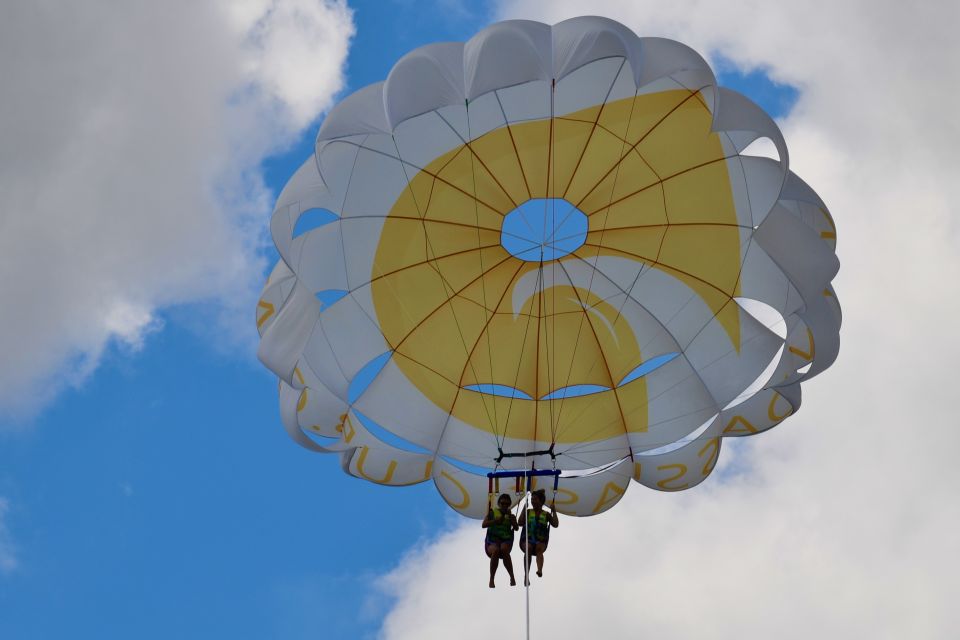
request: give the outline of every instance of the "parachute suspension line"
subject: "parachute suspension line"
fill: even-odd
[[[465,108],[467,124],[468,149],[470,150],[470,156],[474,209],[476,224],[479,265],[483,304],[485,312],[492,315],[496,313],[496,309],[489,309],[486,288],[486,271],[484,266],[482,244],[480,232],[479,203],[477,196],[477,186],[475,164],[475,153],[470,145],[473,141],[470,117],[469,100],[465,99]],[[496,400],[491,400],[493,408],[493,416],[491,422],[491,430],[496,435],[498,427],[497,412],[497,404]],[[487,340],[487,350],[489,370],[492,376],[494,370],[492,360],[492,350],[491,341],[488,335]],[[483,339],[483,334],[488,330],[484,330],[478,337],[478,341]],[[483,393],[482,401],[486,407],[487,399]],[[490,413],[487,409],[488,419],[490,418]]]
[[[553,225],[552,234],[556,234],[557,229],[562,225],[565,220],[558,225],[556,219],[556,194],[557,190],[556,171],[555,114],[556,78],[552,78],[551,84],[550,101],[551,120],[549,144],[550,153],[548,160],[550,164],[549,173],[552,191],[550,201],[553,209],[551,219]],[[557,388],[557,363],[556,340],[556,304],[557,300],[556,277],[556,270],[557,260],[551,263],[552,279],[554,289],[551,299],[551,317],[552,329],[551,345],[553,352],[553,369],[551,377],[550,394]],[[554,411],[555,400],[549,399],[551,442],[550,449],[553,450],[556,443],[559,426],[559,411]],[[554,471],[554,479],[551,505],[555,504],[559,478],[559,474],[556,469],[556,455],[551,455],[552,470]],[[571,359],[567,376],[568,380],[575,362]],[[572,210],[566,214],[568,218]]]
[[[356,168],[363,145],[370,136],[366,135],[358,146],[358,150],[352,162],[346,185],[345,191],[348,195],[352,186]],[[339,237],[341,252],[341,260],[345,274],[348,273],[347,252],[342,232]],[[379,327],[379,324],[361,304],[360,308],[365,317],[373,324]],[[349,280],[346,283],[348,295],[355,300],[354,293],[361,286],[351,287]],[[341,216],[346,213],[346,198],[341,209]],[[319,173],[319,157],[316,161]],[[352,408],[353,403],[349,403],[348,408]],[[382,371],[374,377],[378,377]],[[385,342],[387,338],[383,335]],[[401,302],[400,307],[404,308]]]
[[[688,440],[684,437],[668,441],[650,442],[649,444],[656,448],[674,444],[683,440],[685,444],[704,441],[719,437],[714,435],[704,435],[702,434]],[[591,434],[587,434],[582,443],[564,450],[563,454],[567,455],[576,460],[573,454],[588,444]],[[691,364],[691,373],[678,380],[671,388],[675,387],[696,376],[703,383],[702,378],[697,371]],[[729,348],[720,353],[712,360],[703,366],[708,366],[735,352],[735,348]],[[759,323],[771,332],[774,325],[784,322],[782,320],[776,320],[773,324]],[[767,386],[755,391],[758,393],[768,389],[776,391],[776,386],[770,386],[769,380]],[[694,409],[693,411],[675,416],[678,417],[683,417],[697,413],[700,409]],[[595,453],[619,450],[619,448],[615,449],[597,449],[591,450]],[[600,427],[593,433],[598,433],[606,429],[609,423],[598,426]],[[722,407],[716,406],[717,416],[724,411]],[[711,317],[710,322],[716,318],[717,314],[715,312]],[[709,323],[703,326],[696,335],[703,331]],[[631,459],[634,455],[633,451],[631,447]],[[686,358],[685,354],[681,353],[682,357]],[[648,426],[656,426],[652,424]]]
[[[494,89],[493,93],[499,107],[506,129],[508,133],[528,198],[534,197],[525,171],[523,160],[520,155],[508,118],[499,95],[499,91]],[[507,415],[504,424],[504,429],[502,438],[497,434],[497,443],[500,454],[498,462],[504,457],[502,447],[505,441],[512,409],[513,400],[515,396],[511,395],[508,405]],[[529,324],[533,317],[533,309],[531,308],[525,328],[519,357],[522,358],[526,348],[526,342],[529,330]],[[522,221],[533,234],[534,231],[522,208],[519,210]],[[519,361],[513,386],[516,390],[520,372]],[[538,275],[539,284],[535,287],[535,291],[542,287],[542,270]],[[534,380],[536,390],[538,379]],[[538,323],[538,343],[539,341],[539,321]],[[506,194],[508,198],[512,199],[509,194]],[[469,125],[469,113],[468,115],[468,127]]]
[[[676,382],[671,388],[675,387],[692,378],[696,377],[704,387],[706,387],[702,377],[697,369],[689,360],[685,353],[681,351],[679,356],[687,360],[690,365],[691,373]],[[716,356],[713,360],[701,366],[707,367],[734,352],[736,348],[729,348]],[[592,434],[588,434],[580,444],[574,446],[569,449],[564,451],[565,454],[570,454],[584,447]],[[710,323],[715,320],[719,313],[719,311],[712,314],[710,319],[696,332],[695,337],[701,334]],[[630,290],[625,290],[616,285],[625,296],[624,303],[625,305],[627,298],[635,300],[630,295]],[[656,443],[650,443],[658,446],[666,446],[683,439],[666,441]],[[708,440],[715,436],[699,436],[696,438],[692,438],[689,442]],[[610,423],[600,425],[594,433],[602,432]],[[676,417],[682,417],[696,413],[698,409],[695,410]],[[718,414],[723,411],[723,407],[715,405],[715,408]],[[662,328],[666,330],[666,326],[654,317]],[[773,325],[769,325],[763,324],[767,329],[771,329]],[[639,278],[642,272],[634,279],[634,285]],[[601,452],[605,450],[595,450],[595,452]],[[764,389],[761,389],[758,393]]]
[[[519,153],[510,127],[510,123],[500,98],[498,90],[494,90],[494,94],[504,120],[505,125],[510,136],[511,141],[516,157],[519,168],[523,178],[529,196],[531,195],[525,172],[523,168],[523,163]],[[514,379],[513,388],[517,390],[521,369],[521,362],[526,349],[526,344],[529,333],[530,324],[533,319],[533,309],[531,308],[525,327],[520,351],[518,355],[517,370]],[[505,418],[502,437],[498,437],[498,449],[500,452],[500,460],[503,456],[502,448],[507,436],[513,404],[516,394],[511,394],[508,403],[507,414]],[[535,291],[541,289],[543,284],[542,269],[538,272],[538,281],[535,287]],[[534,231],[522,210],[521,211],[521,217],[527,227]],[[536,392],[537,380],[535,378],[534,382],[535,396]],[[539,325],[538,327],[538,337],[539,335]]]
[[[538,424],[540,420],[539,409],[540,398],[552,392],[552,384],[550,366],[549,331],[545,297],[547,288],[544,275],[543,246],[541,246],[541,252],[538,270],[539,274],[538,278],[540,285],[537,291],[538,298],[537,367],[537,409],[534,420],[533,441],[538,442]],[[544,351],[547,392],[543,393],[539,386],[540,354],[541,344]],[[552,405],[552,401],[546,400],[548,410]],[[544,215],[544,229],[546,226],[546,215]],[[544,335],[541,340],[541,326]],[[545,208],[549,205],[545,204]]]
[[[624,58],[608,89],[603,102],[599,110],[588,140],[581,155],[581,160],[597,127],[615,85],[623,71],[626,64],[626,58]],[[622,161],[617,165],[613,183],[606,208],[607,212],[600,230],[600,239],[596,245],[602,245],[602,239],[606,230],[606,226],[610,219],[609,208],[613,200],[622,165]],[[576,339],[574,343],[574,352],[571,362],[571,367],[563,387],[569,386],[575,357],[580,341],[580,337],[583,327],[584,321],[590,322],[587,316],[589,312],[585,307],[578,326]],[[622,158],[627,144],[627,137],[635,110],[637,91],[635,88],[634,99],[631,104],[626,125],[624,129],[619,156]],[[611,325],[615,327],[629,296],[625,295],[618,309],[617,314]],[[593,284],[597,271],[596,264],[590,271],[590,278],[587,290],[593,291]],[[558,422],[562,414],[566,394],[560,397],[558,412]],[[631,290],[643,272],[642,266],[631,286]],[[615,388],[617,381],[613,380],[611,375],[611,388]],[[596,248],[596,257],[599,257],[600,247]],[[575,257],[583,259],[575,253]],[[626,431],[626,422],[623,427]]]
[[[664,215],[666,216],[667,226],[669,227],[670,223],[669,218],[669,211],[666,200],[666,194],[663,185],[664,181],[671,176],[663,177],[651,166],[637,149],[641,142],[652,133],[675,111],[694,97],[704,88],[702,87],[696,90],[689,89],[688,87],[683,87],[688,89],[689,95],[674,107],[641,136],[637,142],[631,145],[630,149],[625,152],[621,151],[621,156],[618,161],[613,165],[587,193],[587,196],[594,191],[603,181],[609,174],[615,170],[614,179],[615,184],[619,178],[620,170],[624,161],[630,154],[635,152],[644,164],[657,178],[656,184],[660,185],[661,196],[663,200]],[[608,277],[609,280],[624,294],[624,298],[618,310],[617,315],[614,320],[614,324],[618,321],[624,307],[628,300],[632,300],[645,309],[641,303],[632,297],[631,293],[640,277],[644,272],[642,267],[638,272],[629,290],[625,290]],[[666,237],[666,232],[660,238],[657,253],[653,263],[658,264],[661,255],[664,241]],[[702,378],[696,368],[689,361],[685,353],[681,350],[681,356],[688,361],[693,372],[702,382]],[[629,124],[632,119],[636,102],[636,92],[635,98],[631,108],[628,124],[626,131],[629,132]],[[717,316],[719,312],[715,312],[710,321],[701,328],[697,335],[705,329],[709,322],[714,320]],[[611,198],[605,208],[608,210],[613,203],[612,194],[616,192],[614,189],[611,193]],[[605,230],[606,224],[610,217],[609,214],[605,219],[603,228],[601,230],[601,239]],[[598,256],[601,246],[601,241],[589,246],[596,246]],[[626,430],[626,422],[621,408],[621,418]],[[599,270],[596,265],[591,265],[594,274]],[[596,362],[603,358],[605,363],[602,352],[595,361]],[[586,197],[586,196],[585,196],[577,204],[578,208]],[[586,262],[583,258],[574,253],[574,256]],[[624,143],[622,149],[626,146],[627,139],[622,139]],[[604,210],[604,209],[597,209],[594,213]],[[601,427],[597,432],[601,431],[606,427]],[[582,444],[574,448],[582,448]],[[688,376],[684,379],[688,379],[693,376]],[[591,285],[592,283],[593,273],[591,276]],[[666,328],[661,322],[661,327]],[[741,265],[741,273],[742,271],[742,263]],[[619,405],[619,397],[618,399],[618,407]],[[722,158],[725,160],[729,158]]]
[[[548,319],[547,315],[546,290],[543,272],[544,262],[544,243],[548,237],[546,231],[547,213],[545,209],[544,215],[539,267],[539,280],[540,317],[543,324],[544,336],[543,345],[546,360],[547,394],[540,394],[538,389],[536,403],[544,395],[552,394],[555,389],[556,345],[556,260],[551,260],[551,307]],[[555,123],[555,101],[556,79],[552,77],[550,87],[550,113],[546,179],[544,193],[547,197],[545,207],[550,206],[551,235],[556,232],[555,171],[554,145]],[[531,528],[528,515],[532,487],[534,480],[534,470],[528,466],[525,458],[524,465],[526,476],[526,506],[523,514],[524,520],[524,578],[526,614],[526,639],[530,640],[531,619],[530,608]],[[557,485],[556,458],[553,451],[556,440],[556,424],[554,420],[553,401],[551,397],[547,401],[549,413],[550,443],[549,451],[551,456],[554,480],[554,499]],[[534,442],[537,441],[537,423],[539,419],[539,412],[535,412],[534,435]],[[538,368],[540,342],[538,321]]]
[[[453,417],[453,409],[457,399],[462,389],[462,380],[467,368],[465,367],[470,366],[476,378],[476,371],[470,356],[478,344],[475,343],[472,349],[468,349],[466,341],[463,335],[462,328],[457,318],[456,313],[451,305],[450,311],[465,351],[468,355],[466,364],[458,382],[456,394],[451,404],[449,414],[437,440],[437,445],[434,451],[434,456],[438,453],[440,445],[447,427]],[[391,136],[396,152],[396,157],[402,168],[408,189],[414,201],[418,214],[422,221],[425,220],[426,212],[422,210],[419,203],[416,198],[406,166],[408,163],[404,161],[398,145],[395,136]],[[428,252],[433,254],[432,266],[437,275],[441,280],[444,286],[445,291],[454,295],[458,293],[443,275],[436,263],[437,257],[437,253],[433,247],[425,223],[423,223],[423,230],[427,245]],[[486,403],[484,403],[484,409],[491,424],[494,424],[488,410]]]
[[[694,438],[687,439],[689,435],[669,441],[650,442],[654,449],[674,444],[682,441],[686,444],[710,440],[718,436],[701,434]],[[703,385],[703,379],[691,364],[691,372],[673,384],[670,388],[666,389],[665,393],[696,376]],[[588,434],[583,443],[574,446],[564,450],[564,454],[576,459],[573,454],[584,447],[592,434]],[[703,366],[708,366],[735,352],[735,348],[730,348],[720,353],[712,360]],[[757,390],[754,395],[769,389],[776,392],[776,386],[771,385],[769,380],[766,386]],[[725,409],[719,406],[715,406],[717,413],[712,419],[716,419]],[[620,449],[593,449],[593,453],[601,453],[609,451],[614,451]],[[697,413],[699,409],[675,416],[680,418]],[[594,433],[598,433],[606,429],[610,423],[600,425]],[[698,336],[709,324],[709,322],[697,331]],[[761,324],[765,327],[772,330],[773,325]],[[713,321],[718,314],[713,314],[709,321]],[[686,358],[685,354],[681,353],[682,357]],[[696,433],[696,429],[689,433]],[[651,402],[657,398],[651,398]],[[631,458],[633,453],[631,448]],[[656,426],[652,424],[648,426]]]
[[[551,222],[553,226],[550,234],[555,234],[558,227],[556,219],[556,162],[554,157],[556,152],[555,137],[555,102],[556,78],[552,78],[550,90],[550,129],[548,145],[548,172],[549,187],[548,191],[551,210]],[[557,260],[553,260],[551,264],[551,282],[553,289],[551,296],[550,329],[547,333],[549,345],[547,357],[549,394],[555,390],[557,356],[556,351],[556,302],[557,292],[556,269]],[[554,400],[550,399],[548,403],[550,415],[550,440],[552,449],[555,442],[557,425],[555,421]],[[556,457],[552,458],[554,470],[556,467]]]
[[[451,299],[456,296],[459,292],[446,278],[437,264],[438,256],[425,223],[423,223],[423,231],[426,242],[427,262],[433,269],[442,283],[446,294]],[[468,365],[476,378],[476,370],[470,356],[476,345],[472,349],[468,348],[467,341],[464,336],[462,326],[459,321],[453,305],[448,305],[462,345],[468,356],[464,371],[461,375],[461,380],[457,381],[458,391],[451,405],[444,431],[452,416],[453,409],[462,387],[462,379]],[[426,220],[427,211],[421,206],[416,197],[407,169],[407,162],[403,159],[395,136],[391,136],[397,156],[404,173],[405,180],[421,221]],[[495,424],[485,401],[483,402],[484,410],[491,425]],[[476,193],[473,198],[476,204]],[[443,434],[441,431],[441,439]]]
[[[513,404],[516,394],[512,393],[509,399],[507,413],[504,424],[504,429],[502,439],[497,439],[498,448],[501,452],[506,439]],[[522,358],[525,352],[527,339],[528,338],[530,325],[534,315],[531,308],[531,312],[528,315],[520,351],[517,358]],[[518,359],[518,364],[513,385],[516,390],[521,370]],[[542,285],[542,269],[538,276],[538,282],[536,289]],[[526,457],[526,452],[523,456]],[[506,456],[501,455],[501,458]]]

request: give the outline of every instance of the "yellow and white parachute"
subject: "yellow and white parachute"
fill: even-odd
[[[714,469],[723,438],[756,434],[777,424],[800,408],[800,382],[828,368],[839,351],[840,308],[830,283],[837,270],[835,223],[815,191],[788,170],[786,145],[774,121],[748,98],[718,85],[709,66],[694,50],[668,39],[639,37],[618,22],[585,16],[551,26],[526,20],[495,23],[464,43],[438,43],[414,50],[397,62],[386,80],[352,93],[330,112],[319,131],[315,151],[284,187],[272,216],[271,233],[281,256],[258,301],[259,357],[279,378],[282,421],[294,440],[315,451],[339,453],[345,472],[387,486],[432,481],[448,504],[467,517],[482,517],[487,509],[488,472],[521,469],[559,470],[556,505],[561,512],[585,517],[611,508],[632,481],[667,492],[696,486]],[[772,141],[780,160],[740,154],[760,137]]]

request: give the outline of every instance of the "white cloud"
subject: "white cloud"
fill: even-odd
[[[265,157],[280,150],[329,105],[343,85],[342,69],[353,30],[352,15],[342,0],[249,0],[207,3],[107,2],[13,3],[0,22],[0,77],[4,78],[0,115],[0,390],[0,415],[31,414],[66,384],[75,383],[94,370],[104,349],[112,342],[138,348],[146,331],[157,326],[157,310],[175,304],[214,300],[241,329],[228,322],[214,331],[231,339],[252,331],[252,304],[264,264],[257,254],[271,203],[259,167]]]
[[[720,4],[701,1],[651,2],[502,1],[501,15],[555,22],[587,11],[619,19],[641,35],[669,36],[801,89],[794,111],[781,123],[791,152],[791,167],[820,193],[837,219],[841,268],[836,284],[845,313],[840,359],[832,369],[804,386],[805,403],[799,414],[773,431],[724,449],[723,461],[734,451],[738,468],[683,494],[660,494],[635,486],[614,510],[596,519],[563,521],[551,545],[544,579],[531,591],[536,637],[594,637],[614,633],[627,637],[716,638],[809,637],[944,638],[955,636],[960,617],[953,599],[960,590],[960,466],[954,462],[960,438],[951,401],[960,346],[952,321],[960,311],[960,242],[953,203],[960,201],[955,150],[960,142],[956,79],[960,55],[954,32],[960,20],[960,5],[950,2],[911,5],[895,2],[752,2]],[[383,623],[385,638],[439,637],[454,628],[463,639],[489,636],[494,622],[520,632],[523,622],[522,591],[506,588],[487,594],[479,525],[468,523],[415,552],[384,580],[397,601]]]
[[[0,497],[0,574],[9,573],[15,570],[18,565],[14,544],[6,523],[6,514],[9,509],[9,505],[6,498]]]

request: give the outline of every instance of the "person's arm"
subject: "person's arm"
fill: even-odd
[[[551,503],[551,512],[550,523],[552,527],[556,528],[559,526],[558,515],[556,508],[554,503]]]
[[[509,512],[505,513],[501,512],[500,517],[495,517],[492,507],[489,511],[482,524],[482,528],[487,528],[493,524],[501,523],[506,517]]]
[[[520,527],[517,520],[516,516],[512,513],[510,513],[510,520],[512,528],[515,531],[519,530]]]
[[[482,523],[482,528],[487,528],[496,522],[492,508],[490,509],[487,514]]]

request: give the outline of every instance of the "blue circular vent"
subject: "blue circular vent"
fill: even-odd
[[[501,244],[512,255],[522,260],[535,262],[556,260],[576,250],[585,243],[588,230],[588,219],[586,215],[569,202],[560,198],[539,198],[526,201],[507,214],[504,218],[501,230]]]

